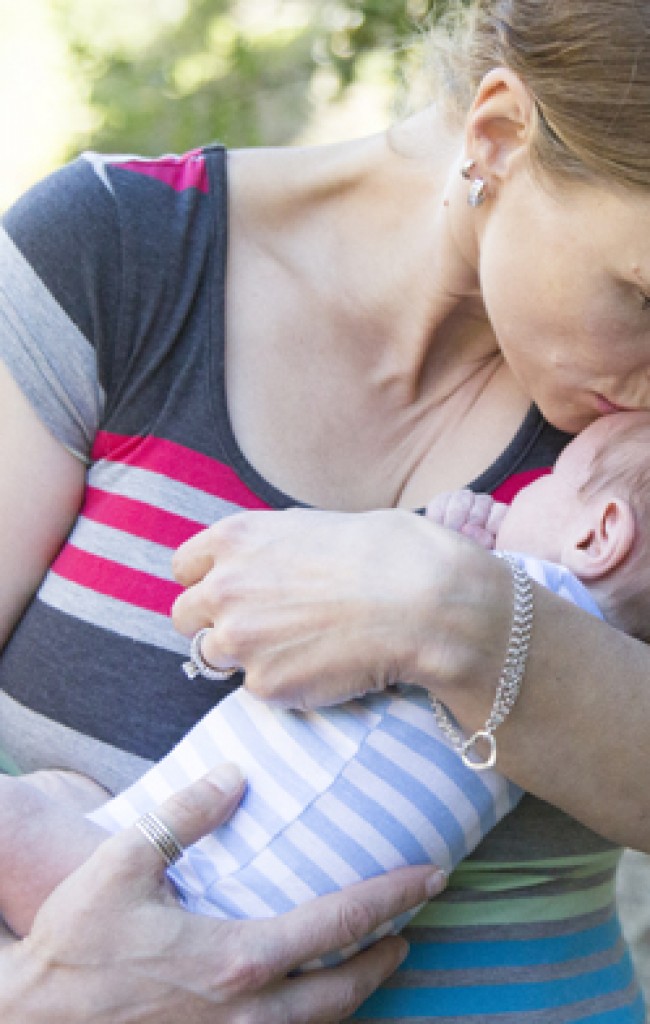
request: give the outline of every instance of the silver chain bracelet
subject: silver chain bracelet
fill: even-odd
[[[432,695],[431,702],[438,725],[468,768],[479,771],[494,767],[497,753],[494,732],[504,721],[514,706],[521,688],[529,650],[533,623],[533,592],[530,578],[513,557],[506,553],[498,551],[495,555],[507,563],[512,573],[514,590],[512,623],[506,656],[490,714],[482,728],[466,740],[454,725],[447,710],[441,702]],[[486,760],[477,760],[469,756],[479,740],[487,741],[489,748]]]

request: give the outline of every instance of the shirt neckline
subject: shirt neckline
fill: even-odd
[[[228,197],[227,152],[224,146],[216,144],[204,149],[210,182],[210,192],[213,241],[209,272],[211,276],[211,321],[209,334],[210,350],[210,393],[219,441],[227,460],[244,484],[258,497],[273,508],[311,507],[306,503],[289,495],[274,485],[259,473],[246,457],[240,447],[233,430],[228,408],[225,366],[227,249],[228,245]],[[546,423],[536,405],[531,404],[521,424],[505,449],[488,468],[466,486],[472,490],[490,493],[514,473],[538,438]]]

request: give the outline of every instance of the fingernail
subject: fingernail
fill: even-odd
[[[237,765],[230,763],[220,763],[207,774],[207,779],[218,787],[225,796],[233,795],[240,791],[244,782],[244,777]]]
[[[400,936],[400,939],[402,944],[400,950],[399,948],[397,966],[399,966],[405,961],[408,956],[410,951],[410,947],[409,943]]]
[[[445,872],[439,869],[437,870],[427,878],[425,885],[426,892],[428,897],[432,898],[438,895],[446,886],[448,881],[448,877]]]

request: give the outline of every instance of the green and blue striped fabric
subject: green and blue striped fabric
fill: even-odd
[[[468,860],[455,871],[446,892],[424,909],[405,932],[412,946],[409,957],[390,982],[369,999],[353,1019],[371,1024],[460,1024],[574,1024],[644,1024],[647,1016],[621,932],[614,904],[614,877],[620,851],[612,848],[599,852],[535,860],[504,862]]]
[[[0,774],[16,775],[20,774],[20,771],[11,758],[0,748]]]

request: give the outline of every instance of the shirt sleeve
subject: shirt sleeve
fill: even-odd
[[[36,185],[6,213],[0,226],[0,357],[47,427],[60,442],[86,461],[103,412],[107,385],[109,380],[120,306],[120,234],[114,199],[85,160],[79,159]]]

